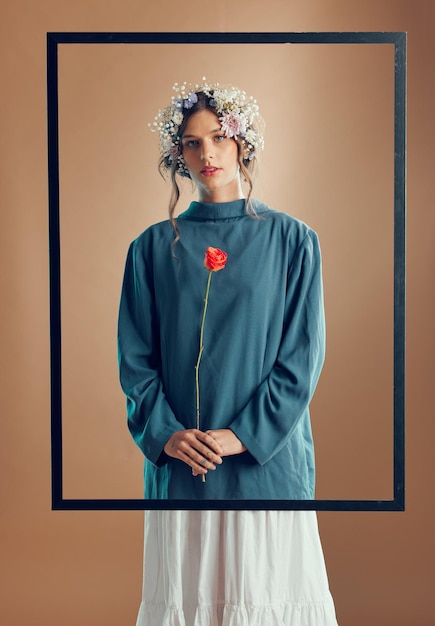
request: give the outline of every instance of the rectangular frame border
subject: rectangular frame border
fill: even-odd
[[[51,441],[51,492],[52,510],[278,510],[361,511],[405,511],[405,350],[406,296],[406,72],[407,34],[403,32],[320,32],[300,33],[179,32],[117,33],[47,32],[47,97],[49,232],[50,306]],[[110,44],[350,44],[394,44],[394,349],[393,400],[394,422],[393,445],[393,500],[206,500],[84,499],[63,499],[61,336],[61,303],[59,193],[58,44]]]

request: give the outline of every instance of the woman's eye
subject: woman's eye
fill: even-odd
[[[215,141],[219,142],[223,141],[226,137],[225,135],[219,135],[215,137]]]
[[[194,140],[189,140],[183,143],[183,145],[184,148],[190,148],[195,147],[198,145],[198,141]]]

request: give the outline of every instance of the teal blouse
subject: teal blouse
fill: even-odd
[[[129,247],[120,304],[118,337],[120,381],[127,398],[128,426],[135,441],[145,455],[144,482],[146,499],[314,499],[315,465],[309,406],[324,360],[325,333],[320,251],[317,234],[302,222],[254,200],[257,218],[245,212],[245,199],[232,202],[212,204],[195,202],[177,220],[181,236],[172,254],[174,231],[168,220],[146,229]],[[203,266],[204,252],[208,246],[220,248],[228,254],[226,267],[212,276],[203,341],[204,348],[200,366],[201,430],[230,428],[248,449],[243,454],[223,458],[223,464],[208,472],[205,484],[181,461],[168,457],[162,449],[174,431],[195,427],[195,368],[199,347],[199,332],[208,272]]]

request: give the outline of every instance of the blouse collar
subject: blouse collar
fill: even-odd
[[[202,220],[231,218],[238,217],[242,217],[247,215],[245,208],[246,199],[242,198],[231,202],[213,203],[206,203],[194,201],[190,203],[188,209],[179,216],[179,219],[195,219]],[[256,210],[258,213],[258,208],[256,204]]]

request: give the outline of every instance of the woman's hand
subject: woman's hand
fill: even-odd
[[[219,443],[214,437],[203,432],[197,429],[186,429],[174,433],[170,438],[164,447],[165,453],[172,458],[176,458],[184,462],[192,468],[193,475],[206,474],[208,470],[216,470],[216,464],[222,464],[222,449]]]
[[[206,434],[211,436],[217,444],[218,443],[222,451],[220,456],[226,456],[237,455],[243,453],[247,449],[244,445],[233,432],[229,429],[221,429],[217,430],[210,430],[206,431]]]

